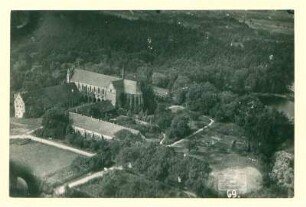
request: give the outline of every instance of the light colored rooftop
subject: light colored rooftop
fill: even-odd
[[[71,78],[71,82],[78,82],[83,83],[102,88],[107,88],[109,84],[113,81],[121,80],[120,79],[120,78],[112,76],[102,74],[94,72],[84,70],[80,69],[74,69],[73,74]]]
[[[90,117],[75,113],[71,112],[69,112],[69,116],[70,118],[73,122],[73,126],[85,129],[94,132],[110,137],[115,137],[115,134],[121,130],[127,130],[131,132],[132,133],[137,134],[140,132],[137,130],[133,129],[122,126],[101,120]]]
[[[90,85],[99,87],[100,88],[107,88],[110,83],[114,83],[113,84],[116,90],[123,90],[125,93],[130,94],[142,94],[142,93],[137,83],[137,81],[129,80],[125,79],[123,80],[120,78],[113,76],[106,75],[98,73],[80,69],[74,69],[73,74],[71,78],[71,82],[78,82]]]

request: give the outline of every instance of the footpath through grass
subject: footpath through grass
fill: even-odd
[[[28,167],[32,170],[34,175],[44,180],[50,181],[49,178],[56,175],[57,173],[62,172],[63,169],[68,169],[71,165],[73,161],[80,155],[64,150],[51,146],[25,139],[19,140],[20,139],[10,140],[10,160],[21,163],[23,165]],[[61,179],[65,179],[67,176],[57,176],[57,182],[61,182]]]

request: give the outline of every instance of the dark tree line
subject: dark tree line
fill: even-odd
[[[265,106],[256,96],[250,95],[239,96],[229,91],[225,91],[221,92],[209,83],[203,84],[195,84],[189,87],[185,94],[186,104],[189,109],[200,112],[206,115],[209,115],[222,122],[232,122],[242,126],[247,134],[248,140],[248,151],[260,152],[268,156],[274,153],[285,140],[293,140],[294,134],[294,124],[288,119],[286,115],[269,106]]]
[[[188,77],[192,81],[199,82],[210,82],[221,90],[230,90],[236,93],[260,92],[283,93],[287,91],[286,86],[292,83],[294,74],[293,70],[294,58],[293,36],[283,35],[254,30],[232,18],[215,18],[208,15],[202,19],[194,19],[185,15],[186,20],[197,22],[204,20],[199,28],[191,28],[177,25],[174,18],[173,23],[167,22],[157,17],[152,19],[148,18],[132,21],[96,12],[71,12],[58,12],[29,12],[30,16],[38,15],[41,21],[22,38],[13,38],[12,43],[11,64],[12,90],[29,90],[39,87],[47,86],[61,83],[64,79],[67,68],[71,66],[84,66],[88,69],[107,74],[120,75],[123,65],[130,77],[137,76],[139,69],[147,66],[149,70],[158,71],[165,75],[158,83],[165,87],[171,87],[173,78],[179,75]],[[240,42],[245,46],[242,48],[231,46],[232,41]],[[226,26],[240,29],[238,34],[236,30],[228,30],[225,34],[222,30]],[[14,12],[12,18],[12,25],[18,18],[18,12]]]
[[[42,117],[42,126],[43,128],[38,130],[35,132],[37,136],[45,137],[49,137],[59,139],[64,139],[65,136],[68,132],[70,125],[70,121],[67,113],[66,112],[65,108],[59,107],[55,107],[46,111],[46,112]]]
[[[211,196],[211,192],[208,188],[208,177],[211,170],[208,163],[192,158],[184,158],[183,155],[179,155],[171,148],[165,147],[161,147],[157,144],[151,144],[147,145],[132,145],[131,147],[127,147],[120,151],[117,157],[117,162],[122,164],[126,166],[130,163],[132,171],[145,175],[152,180],[157,180],[176,187],[184,189],[188,189],[196,193],[198,196],[203,197]]]

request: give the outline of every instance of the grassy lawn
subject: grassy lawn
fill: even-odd
[[[248,11],[245,13],[246,14],[233,12],[232,14],[236,19],[241,20],[245,20],[245,23],[250,27],[256,30],[264,30],[273,33],[280,33],[292,35],[294,31],[294,19],[287,12],[283,11],[275,11],[271,12],[271,11],[266,12],[258,11]]]
[[[40,118],[22,119],[12,118],[11,116],[10,121],[10,135],[13,135],[24,134],[32,130],[39,128],[41,125],[41,123],[42,119]]]
[[[19,162],[24,165],[29,167],[35,175],[41,178],[45,178],[49,179],[50,176],[55,174],[63,169],[68,169],[74,159],[80,155],[54,147],[29,140],[10,140],[10,160],[17,162]]]

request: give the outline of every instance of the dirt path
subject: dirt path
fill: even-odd
[[[210,123],[202,128],[198,129],[198,130],[190,135],[188,135],[188,136],[173,143],[169,145],[166,146],[171,147],[173,147],[189,138],[201,132],[205,129],[212,125],[214,122],[214,120],[210,118],[208,119],[210,119]]]
[[[30,139],[34,141],[48,145],[49,145],[62,149],[70,151],[87,157],[91,157],[95,155],[94,153],[90,153],[85,151],[74,148],[66,145],[55,142],[45,139],[37,137],[34,136],[27,133],[26,134],[18,135],[12,135],[11,134],[10,139]]]
[[[161,133],[163,134],[163,138],[160,142],[159,144],[162,145],[164,141],[166,138],[166,134],[165,133]]]
[[[189,198],[197,198],[197,195],[195,193],[188,191],[182,191],[187,195],[188,195]]]
[[[102,177],[109,172],[115,170],[121,170],[124,168],[121,166],[115,166],[92,174],[90,173],[86,174],[88,175],[84,177],[78,179],[61,185],[54,189],[54,193],[57,195],[61,195],[61,194],[65,193],[65,187],[67,186],[70,188],[72,188],[86,183],[96,178]]]

